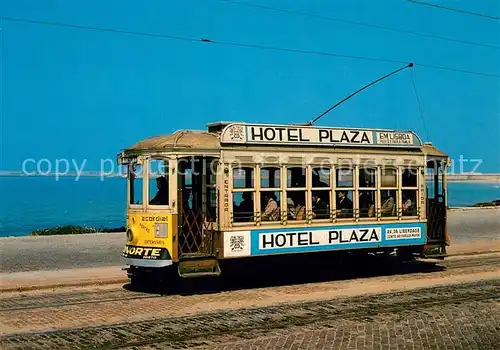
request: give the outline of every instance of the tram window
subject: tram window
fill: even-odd
[[[253,188],[254,186],[254,169],[249,167],[245,167],[241,168],[235,168],[233,171],[233,188],[238,189],[242,189],[247,188],[245,189]]]
[[[359,211],[360,217],[375,217],[376,199],[376,193],[375,189],[376,185],[376,178],[377,168],[359,168],[359,195],[358,199],[359,207]]]
[[[233,171],[233,217],[235,222],[243,222],[254,221],[254,203],[255,199],[254,186],[254,169],[250,167],[244,167],[240,168],[235,168]]]
[[[260,173],[260,183],[261,188],[279,188],[281,187],[280,178],[280,168],[276,167],[262,167]]]
[[[306,220],[306,168],[300,167],[289,167],[287,170],[287,186],[286,197],[287,219],[290,220]]]
[[[300,167],[291,167],[287,169],[287,187],[290,188],[305,188],[306,186],[306,168]]]
[[[417,187],[417,181],[418,169],[416,168],[405,168],[402,173],[402,187]]]
[[[312,192],[312,219],[326,219],[330,218],[330,190],[317,190]]]
[[[417,212],[417,208],[418,204],[417,197],[418,191],[416,190],[403,190],[402,193],[402,215],[405,216],[414,216],[418,215]]]
[[[336,169],[336,187],[344,187],[348,188],[350,187],[354,187],[353,182],[353,170],[351,169],[346,168]]]
[[[214,159],[209,163],[207,163],[205,168],[206,182],[206,203],[208,219],[212,221],[216,220],[216,208],[217,204],[216,179],[218,160]]]
[[[312,171],[312,187],[315,188],[330,188],[330,169],[328,168],[321,168],[317,167],[319,168],[313,168]]]
[[[360,217],[375,217],[376,197],[376,190],[360,189],[359,192],[359,209]]]
[[[375,188],[376,186],[376,175],[377,169],[373,168],[362,168],[360,169],[359,170],[359,187],[362,188]]]
[[[134,205],[143,204],[143,168],[141,165],[131,164],[129,167],[129,182],[130,186],[129,199],[129,204]]]
[[[397,215],[397,190],[382,190],[381,193],[381,202],[382,200],[381,209],[381,215],[386,217],[395,216]]]
[[[216,189],[214,188],[207,188],[207,193],[206,191],[207,199],[207,209],[208,219],[211,220],[215,220],[216,214],[216,208],[217,202]]]
[[[169,205],[169,181],[168,160],[151,159],[149,162],[149,197],[148,195],[150,205]]]
[[[353,218],[353,200],[352,202],[353,194],[353,190],[337,190],[336,193],[336,209],[338,218]]]
[[[254,221],[254,192],[250,192],[246,191],[247,192],[237,192],[233,193],[233,210],[234,222],[245,222]]]
[[[313,219],[326,219],[330,218],[330,214],[331,180],[331,170],[328,168],[317,167],[312,169],[312,209],[311,207],[312,215],[311,213]]]
[[[280,191],[262,191],[261,194],[261,217],[262,221],[280,221]]]
[[[301,190],[297,191],[287,191],[287,220],[306,220],[306,192]]]
[[[390,187],[397,187],[397,170],[394,168],[388,168],[384,167],[382,168],[381,169],[381,185],[383,188]]]

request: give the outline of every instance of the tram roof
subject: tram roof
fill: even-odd
[[[240,145],[253,146],[263,146],[267,145],[282,146],[350,147],[387,148],[398,149],[419,149],[422,153],[434,156],[446,157],[447,155],[428,143],[423,144],[419,136],[411,131],[401,131],[389,129],[344,128],[286,124],[256,124],[237,122],[221,122],[207,123],[208,130],[179,130],[172,134],[149,137],[138,142],[125,150],[125,152],[138,153],[153,151],[195,150],[218,151],[223,146],[236,146]]]

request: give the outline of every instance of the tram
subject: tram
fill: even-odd
[[[379,129],[339,128],[288,124],[282,125],[235,122],[217,122],[208,124],[206,130],[181,130],[169,135],[149,137],[118,153],[118,163],[127,167],[127,240],[122,253],[132,284],[153,271],[162,274],[174,271],[182,277],[212,276],[221,274],[220,262],[230,263],[230,259],[245,259],[276,255],[288,256],[304,253],[349,251],[359,253],[395,254],[403,257],[444,258],[449,244],[446,221],[447,196],[446,173],[449,157],[429,143],[423,143],[415,132]]]

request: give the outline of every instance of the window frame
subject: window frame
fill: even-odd
[[[377,212],[377,205],[380,203],[379,198],[380,189],[379,184],[380,184],[379,177],[379,166],[375,165],[368,165],[364,166],[358,166],[358,172],[357,177],[356,206],[357,218],[362,221],[370,221],[377,220],[378,217]],[[360,191],[370,191],[374,193],[373,215],[369,217],[369,210],[368,212],[368,216],[361,216],[361,210],[359,202]],[[373,187],[360,186],[360,179],[361,171],[367,169],[374,170],[375,176]]]
[[[171,173],[172,165],[170,157],[166,156],[150,156],[145,160],[147,170],[146,172],[146,176],[143,180],[144,192],[144,196],[147,201],[145,201],[145,207],[149,210],[168,210],[172,209],[171,202],[172,204],[172,186],[173,186]],[[164,161],[167,166],[167,173],[166,171],[168,186],[168,205],[158,205],[149,203],[150,199],[150,171],[150,165],[152,160],[157,160]]]
[[[332,203],[336,202],[335,201],[335,193],[334,189],[335,179],[334,172],[335,174],[335,168],[330,165],[326,166],[322,165],[311,164],[310,167],[311,174],[310,177],[311,181],[310,186],[310,198],[311,204],[310,213],[308,216],[309,221],[316,223],[326,222],[330,222],[334,220],[336,216],[334,212],[334,207]],[[313,218],[312,201],[312,196],[313,192],[329,192],[329,200],[327,204],[329,208],[328,213],[328,218],[321,218],[319,219]],[[312,174],[315,169],[329,169],[329,182],[327,187],[315,187],[312,181],[313,177]]]
[[[399,209],[401,214],[401,218],[407,220],[413,220],[418,219],[421,215],[422,209],[420,203],[420,197],[422,196],[420,188],[420,184],[422,180],[422,167],[420,166],[410,165],[412,166],[404,166],[400,167],[401,178],[400,183],[401,184],[400,189],[401,193],[400,194],[401,199],[400,200],[400,207]],[[412,191],[416,194],[414,204],[416,207],[416,215],[404,215],[402,205],[403,207],[403,201],[402,197],[403,195],[403,191]],[[402,179],[405,169],[413,169],[416,173],[416,182],[415,186],[403,186],[403,182]]]
[[[231,208],[229,217],[231,226],[244,226],[255,225],[260,220],[256,218],[259,214],[257,206],[258,201],[257,197],[259,190],[258,192],[257,184],[260,185],[260,168],[256,165],[240,164],[237,166],[230,166],[230,181],[231,185],[230,198],[230,206]],[[253,194],[253,211],[251,216],[251,220],[245,221],[235,221],[234,193],[242,193],[249,192]],[[251,169],[253,173],[252,184],[251,188],[242,187],[244,188],[234,186],[234,171],[237,169]]]
[[[390,165],[379,166],[379,178],[378,182],[379,184],[377,196],[378,203],[377,210],[377,218],[380,220],[384,220],[393,221],[400,218],[400,198],[401,194],[400,189],[400,182],[401,180],[399,175],[400,173],[399,167],[395,165],[389,164]],[[393,215],[385,216],[382,215],[381,207],[382,207],[382,191],[395,191],[396,193],[394,200],[395,202],[394,204]],[[382,170],[385,169],[393,169],[395,172],[396,183],[395,186],[382,186]]]
[[[335,217],[334,215],[336,221],[347,222],[356,222],[356,210],[357,206],[356,195],[356,191],[357,175],[356,166],[352,165],[344,165],[340,164],[334,168],[335,173],[334,180],[334,187]],[[339,217],[339,211],[336,204],[337,200],[337,193],[340,191],[352,192],[352,212],[350,217]],[[338,175],[337,171],[341,171],[344,170],[351,170],[352,174],[352,187],[338,187]]]
[[[283,191],[282,189],[281,211],[281,219],[287,223],[310,223],[310,203],[309,205],[311,199],[309,181],[310,183],[310,178],[309,174],[310,166],[291,164],[283,166],[283,170],[284,180],[282,183]],[[305,216],[303,220],[288,220],[288,192],[304,192],[304,198]],[[305,187],[288,187],[288,169],[301,169],[305,170]],[[283,197],[285,199],[285,203],[283,207]]]
[[[148,168],[144,166],[144,162],[132,163],[128,165],[127,174],[127,207],[131,209],[143,209],[145,206],[145,200],[144,202],[145,194],[144,183],[146,168]],[[141,181],[142,183],[141,191],[140,196],[142,203],[138,204],[134,203],[131,203],[131,191],[134,190],[134,198],[138,198],[136,196],[135,186],[133,184],[131,177],[131,166],[142,166],[142,177],[140,178],[135,177],[134,181]]]

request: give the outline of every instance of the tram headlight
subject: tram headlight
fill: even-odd
[[[128,228],[130,229],[127,229],[126,234],[127,234],[127,238],[128,242],[131,242],[133,239],[133,234],[132,229]]]

